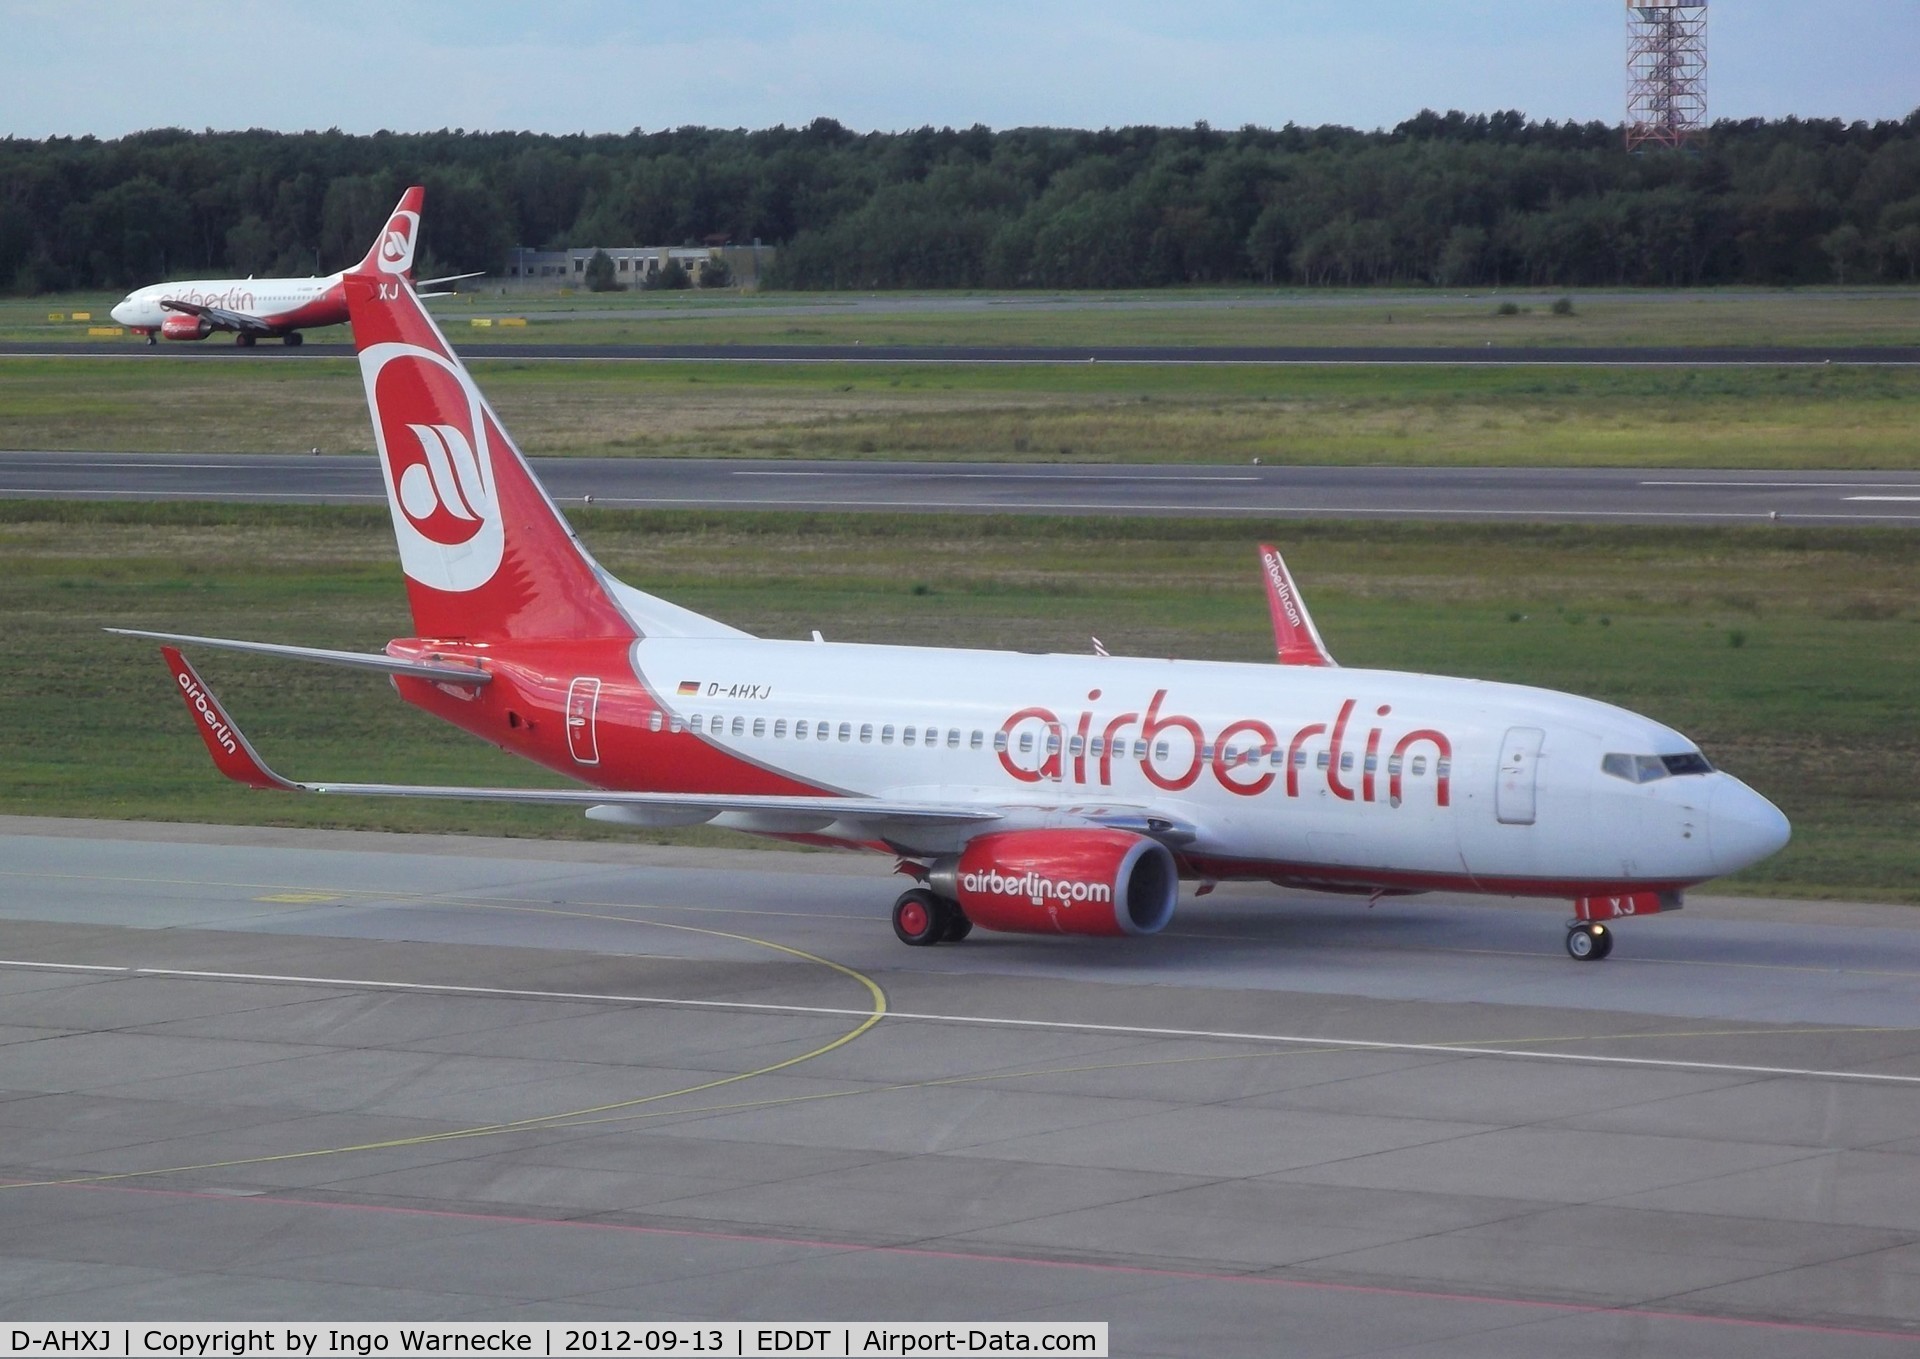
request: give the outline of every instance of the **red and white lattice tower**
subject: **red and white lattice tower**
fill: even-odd
[[[1697,139],[1704,131],[1706,115],[1706,57],[1707,3],[1678,3],[1672,0],[1626,0],[1628,27],[1628,93],[1625,142],[1629,151],[1648,145],[1682,147]]]

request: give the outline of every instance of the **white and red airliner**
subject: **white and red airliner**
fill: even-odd
[[[548,497],[412,288],[402,257],[377,249],[343,279],[415,629],[377,654],[157,633],[176,684],[220,771],[253,787],[304,792],[582,805],[591,819],[642,827],[710,824],[792,840],[884,851],[919,883],[893,904],[894,932],[909,945],[959,941],[972,929],[1092,935],[1153,935],[1173,917],[1182,881],[1253,880],[1378,896],[1436,889],[1572,900],[1566,947],[1575,959],[1603,958],[1613,947],[1607,920],[1674,909],[1684,887],[1755,864],[1787,843],[1787,818],[1672,729],[1620,708],[1538,687],[1334,666],[1277,552],[1261,549],[1279,663],[1267,665],[762,639],[618,582],[594,561]],[[219,647],[384,672],[405,701],[584,784],[565,790],[293,782],[269,769],[177,647]]]
[[[261,338],[278,338],[288,347],[302,344],[303,331],[346,323],[349,317],[343,281],[349,270],[319,277],[191,280],[150,285],[133,291],[111,309],[112,318],[152,345],[160,338],[196,342],[218,331],[233,332],[236,345],[252,346]],[[424,188],[409,187],[391,214],[387,229],[355,270],[365,272],[381,261],[410,276],[420,220]],[[420,281],[420,290],[480,275],[464,274]]]

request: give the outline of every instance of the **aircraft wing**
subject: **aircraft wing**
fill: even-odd
[[[165,299],[160,302],[162,308],[200,317],[213,328],[265,336],[275,333],[272,327],[256,317],[226,309],[172,299]]]
[[[978,806],[852,797],[664,793],[628,792],[589,788],[526,788],[293,781],[267,766],[178,648],[164,644],[162,650],[191,716],[221,774],[254,788],[310,793],[450,799],[614,809],[615,814],[601,819],[624,820],[618,811],[695,814],[686,818],[696,822],[729,812],[788,819],[795,829],[824,827],[835,822],[943,824],[985,823],[1002,819],[1001,811]]]

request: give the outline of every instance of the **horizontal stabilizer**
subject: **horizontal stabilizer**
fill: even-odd
[[[485,271],[471,272],[416,281],[415,286],[417,294],[424,297],[430,295],[423,290],[433,288],[446,284],[485,276]]]
[[[106,628],[109,633],[176,643],[197,645],[428,680],[435,682],[479,686],[491,682],[491,674],[475,666],[452,661],[440,663],[395,658],[383,654],[354,652],[120,628]]]

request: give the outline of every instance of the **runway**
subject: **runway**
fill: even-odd
[[[18,1319],[1107,1320],[1115,1355],[1912,1355],[1920,1342],[1920,920],[1910,908],[1696,899],[1679,915],[1628,923],[1607,963],[1571,963],[1553,903],[1357,902],[1239,886],[1184,905],[1168,934],[1143,941],[982,936],[930,951],[900,947],[884,919],[897,885],[881,858],[12,819],[0,827],[0,1312]]]
[[[681,508],[906,513],[940,512],[1146,515],[1236,518],[1365,518],[1459,522],[1735,523],[1776,522],[1827,525],[1907,525],[1920,523],[1920,472],[1782,472],[1614,468],[1438,468],[1373,466],[1123,465],[693,459],[556,458],[532,460],[541,482],[562,505],[595,504],[620,508]],[[227,500],[290,503],[377,503],[385,499],[378,464],[372,455],[257,455],[0,452],[0,497],[150,500]]]
[[[657,362],[957,364],[1052,364],[1097,362],[1158,365],[1615,366],[1690,367],[1762,367],[1834,365],[1920,367],[1920,346],[1628,346],[1606,347],[1510,346],[1083,346],[686,343],[659,344],[494,342],[463,337],[461,352],[466,361]],[[129,361],[261,362],[354,357],[352,345],[309,340],[297,348],[271,343],[245,347],[219,341],[149,345],[130,339],[92,342],[24,341],[0,342],[0,357],[83,358]]]

